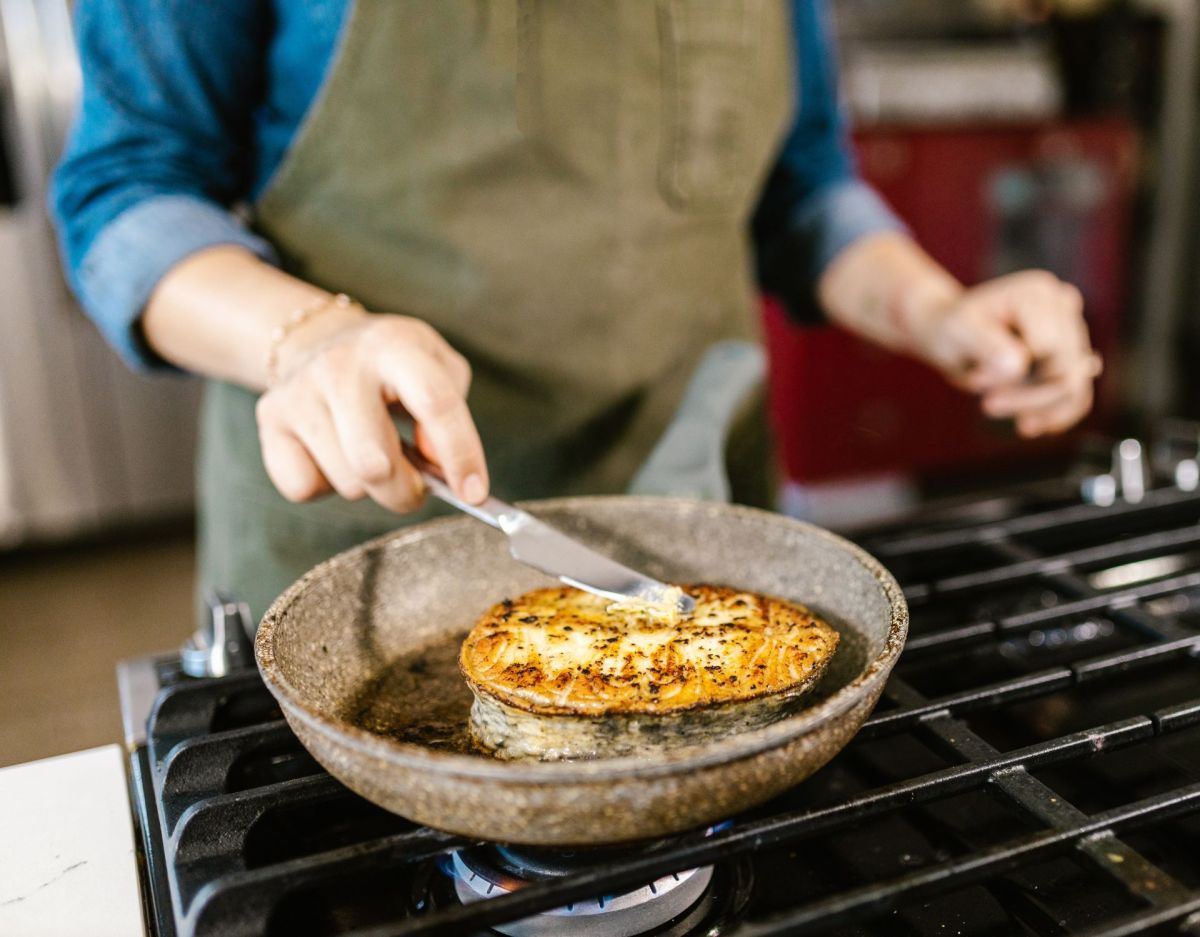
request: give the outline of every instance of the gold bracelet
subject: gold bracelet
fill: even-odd
[[[348,309],[358,307],[357,303],[343,292],[331,297],[324,297],[309,305],[299,307],[292,311],[288,318],[272,330],[265,360],[265,370],[268,386],[274,385],[278,379],[279,353],[284,342],[295,330],[317,315],[331,309]]]

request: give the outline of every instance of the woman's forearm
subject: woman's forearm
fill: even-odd
[[[147,343],[162,358],[186,370],[260,390],[268,386],[268,362],[275,355],[280,372],[287,370],[289,354],[366,315],[359,309],[338,307],[328,292],[274,268],[239,246],[220,246],[201,251],[177,265],[161,280],[142,316],[142,330]],[[286,326],[298,310],[320,310],[290,331],[285,341],[279,341],[279,329]]]
[[[854,243],[834,259],[818,283],[818,298],[830,319],[848,330],[896,351],[920,353],[915,344],[935,312],[951,304],[963,294],[964,287],[908,236],[891,231],[871,236]]]

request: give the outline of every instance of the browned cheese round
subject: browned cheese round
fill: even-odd
[[[696,601],[695,613],[684,619],[634,606],[615,606],[608,600],[568,587],[540,589],[496,605],[480,619],[463,644],[459,665],[474,691],[526,712],[552,715],[667,714],[788,693],[811,683],[822,671],[837,647],[838,633],[809,610],[794,603],[720,586],[697,585],[684,588]]]

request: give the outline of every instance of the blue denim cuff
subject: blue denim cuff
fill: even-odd
[[[143,309],[161,278],[176,264],[202,249],[223,244],[241,245],[269,263],[278,261],[269,243],[247,231],[230,212],[202,198],[185,195],[153,196],[124,211],[100,231],[80,265],[75,286],[86,310],[107,340],[129,366],[145,369],[165,366],[163,361],[144,343],[139,322]]]
[[[806,247],[805,254],[810,282],[816,282],[830,262],[850,244],[868,235],[884,232],[908,232],[907,227],[892,211],[876,191],[860,179],[853,179],[824,187],[802,202],[791,219],[793,235]]]

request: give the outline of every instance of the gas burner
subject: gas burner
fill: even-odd
[[[669,932],[685,934],[707,913],[701,902],[714,877],[714,867],[706,866],[667,875],[642,887],[616,895],[607,895],[579,902],[526,919],[497,926],[496,930],[511,937],[574,937],[625,937],[652,932],[674,921],[677,925]],[[641,854],[642,850],[610,849],[555,850],[492,845],[454,852],[445,868],[452,879],[457,897],[464,905],[508,893],[532,882],[565,877],[599,862],[610,863],[621,856]]]

